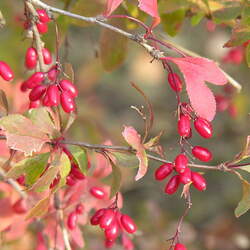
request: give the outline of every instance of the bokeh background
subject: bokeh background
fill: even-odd
[[[124,125],[131,125],[143,134],[143,122],[139,115],[132,109],[130,105],[138,106],[145,105],[144,100],[130,85],[131,81],[135,82],[145,93],[149,98],[153,106],[155,116],[155,120],[151,135],[156,136],[160,131],[165,130],[160,142],[164,148],[167,159],[173,160],[178,150],[178,138],[176,126],[176,98],[167,82],[167,74],[163,69],[160,63],[156,61],[151,62],[151,58],[141,47],[129,41],[124,64],[110,72],[105,71],[102,67],[99,50],[99,45],[101,29],[95,26],[69,24],[67,17],[62,20],[58,19],[60,34],[60,55],[62,63],[71,63],[75,73],[75,83],[79,89],[80,94],[77,100],[78,117],[67,136],[72,139],[94,143],[101,143],[110,138],[114,145],[126,145],[121,134]],[[161,24],[155,31],[157,35],[208,58],[214,59],[221,63],[222,68],[242,85],[242,91],[238,94],[234,89],[210,86],[216,94],[230,97],[231,108],[217,114],[213,123],[214,129],[214,137],[209,140],[205,140],[194,134],[190,142],[194,145],[201,145],[207,147],[212,151],[214,156],[212,164],[217,164],[231,159],[243,148],[246,138],[249,133],[249,112],[250,104],[249,93],[250,87],[249,83],[250,73],[243,56],[242,63],[222,62],[230,49],[223,48],[223,44],[230,38],[230,28],[219,25],[211,33],[211,23],[203,20],[195,27],[191,25],[190,20],[186,19],[176,36],[172,37],[163,32]],[[241,197],[241,184],[238,178],[232,174],[216,171],[205,171],[205,175],[208,185],[206,192],[199,192],[192,187],[192,208],[185,220],[181,237],[190,250],[225,250],[250,249],[250,212],[237,219],[234,215],[234,210]],[[150,161],[149,170],[146,176],[138,182],[133,181],[137,169],[131,168],[122,168],[123,173],[122,192],[124,196],[124,206],[123,211],[131,215],[137,223],[140,231],[134,240],[137,249],[150,250],[167,249],[167,240],[174,232],[178,218],[182,215],[186,202],[180,198],[180,191],[171,197],[163,193],[165,180],[162,184],[154,180],[153,173],[159,163]],[[24,57],[26,49],[30,46],[30,40],[26,39],[22,28],[23,12],[22,1],[15,0],[9,1],[1,0],[0,9],[4,15],[7,24],[0,31],[0,59],[9,62],[20,80],[28,76],[24,66]],[[102,244],[103,233],[98,229],[87,226],[82,229],[86,240],[86,249],[103,249]],[[51,24],[49,33],[43,37],[47,47],[55,50],[55,34],[53,25]],[[10,243],[2,249],[26,249],[21,246],[25,239],[21,239]],[[64,1],[46,1],[52,4],[63,7]],[[181,95],[186,99],[186,94],[184,90]],[[136,29],[130,32],[137,32],[142,30]],[[250,176],[246,174],[246,179],[250,180]],[[114,249],[122,249],[116,245]],[[66,35],[66,25],[68,30]]]

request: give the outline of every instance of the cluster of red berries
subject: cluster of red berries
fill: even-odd
[[[5,62],[4,61],[0,61],[0,75],[5,81],[9,81],[13,80],[14,76],[14,74],[12,70],[9,65]]]
[[[99,225],[101,229],[104,229],[105,236],[106,240],[105,241],[105,245],[107,248],[111,248],[115,242],[117,238],[122,232],[126,232],[130,234],[134,234],[137,230],[137,226],[136,225],[131,217],[125,214],[120,213],[120,211],[114,208],[104,208],[96,211],[94,215],[92,216],[90,221],[92,225]]]
[[[67,218],[67,226],[70,230],[74,230],[76,228],[77,224],[78,216],[82,214],[84,210],[84,206],[80,203],[78,204],[77,204],[74,210],[70,213],[69,214]]]
[[[38,20],[36,20],[36,25],[37,29],[40,34],[44,34],[48,32],[48,24],[51,20],[51,19],[47,13],[44,9],[39,9],[37,10]],[[27,29],[29,29],[31,25],[28,19],[24,24],[24,28]]]

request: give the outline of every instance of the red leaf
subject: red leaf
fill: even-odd
[[[137,0],[139,1],[139,5],[138,6],[140,9],[153,17],[159,17],[158,11],[158,7],[157,0]]]
[[[131,145],[133,149],[134,149],[137,151],[136,155],[139,161],[139,169],[137,174],[135,178],[136,181],[143,177],[146,174],[148,166],[148,161],[145,149],[142,143],[141,142],[141,137],[133,127],[127,127],[125,126],[124,130],[122,133],[123,136],[129,145]]]
[[[107,3],[105,14],[107,16],[108,16],[116,9],[117,9],[123,0],[108,0]]]
[[[217,65],[212,61],[206,58],[194,57],[176,58],[168,57],[167,59],[177,64],[185,79],[187,92],[192,106],[196,113],[203,118],[207,119],[209,121],[213,120],[216,112],[216,105],[215,98],[211,90],[205,85],[205,80],[216,85],[223,85],[227,83],[227,78]]]

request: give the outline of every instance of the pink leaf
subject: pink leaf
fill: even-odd
[[[215,98],[211,90],[205,85],[205,80],[216,85],[223,85],[227,83],[227,78],[218,66],[212,61],[206,58],[197,57],[193,57],[177,58],[168,57],[167,59],[177,64],[185,79],[187,92],[192,106],[196,113],[200,116],[210,121],[214,118],[216,111],[216,105]]]
[[[105,14],[107,16],[108,16],[116,9],[117,9],[123,0],[108,0],[107,3]]]
[[[139,169],[137,174],[135,178],[136,181],[143,177],[146,174],[148,166],[148,161],[147,157],[146,152],[142,143],[141,142],[141,137],[133,127],[127,127],[125,126],[124,130],[122,133],[123,136],[127,142],[130,146],[137,151],[136,155],[139,161]]]
[[[153,17],[159,17],[158,11],[158,7],[157,0],[137,0],[139,1],[139,5],[138,6],[140,9]]]

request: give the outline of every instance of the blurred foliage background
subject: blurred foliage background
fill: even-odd
[[[155,122],[151,135],[155,136],[163,129],[164,133],[161,140],[167,159],[173,160],[178,150],[178,138],[176,126],[176,99],[167,82],[167,74],[163,69],[160,63],[156,61],[151,62],[151,57],[141,48],[132,42],[117,41],[113,46],[118,46],[122,44],[124,54],[120,55],[121,62],[114,66],[112,71],[107,71],[102,67],[103,60],[102,56],[104,52],[100,45],[100,40],[104,32],[101,28],[64,17],[57,17],[60,33],[60,51],[61,63],[71,63],[75,73],[75,83],[79,89],[80,95],[77,100],[78,108],[78,117],[70,131],[69,138],[92,143],[101,143],[110,138],[114,145],[123,145],[124,141],[121,135],[124,125],[132,125],[143,134],[143,121],[131,107],[145,105],[142,98],[131,86],[129,82],[133,81],[142,89],[152,102],[155,115]],[[160,1],[159,10],[162,15],[162,24],[157,27],[155,32],[158,36],[204,56],[219,61],[223,69],[241,83],[243,88],[240,93],[233,92],[230,97],[236,111],[230,115],[229,111],[218,112],[213,123],[214,129],[214,137],[208,141],[202,139],[194,133],[190,143],[207,147],[214,153],[213,165],[231,159],[240,151],[249,132],[249,118],[248,114],[250,105],[249,92],[249,84],[250,72],[244,57],[241,64],[223,63],[223,59],[231,48],[223,48],[224,44],[230,39],[232,27],[231,23],[236,17],[220,22],[212,32],[208,30],[212,23],[202,16],[207,15],[199,5],[199,1],[168,1],[168,8],[164,5],[164,1]],[[234,175],[217,171],[206,171],[205,175],[208,183],[208,189],[202,193],[192,188],[192,209],[186,218],[181,236],[188,248],[194,250],[203,249],[223,250],[250,249],[250,212],[237,219],[234,215],[234,210],[241,196],[241,183]],[[131,168],[122,168],[123,174],[122,192],[125,200],[124,211],[129,213],[136,221],[140,230],[139,234],[135,239],[136,249],[152,250],[167,249],[167,239],[174,232],[177,220],[183,212],[185,204],[184,200],[180,198],[180,192],[170,197],[163,193],[164,184],[156,183],[152,175],[159,163],[151,161],[149,171],[141,181],[134,182],[135,169]],[[7,61],[13,68],[20,80],[28,76],[24,66],[24,57],[26,49],[30,46],[30,40],[26,39],[22,28],[23,12],[22,1],[16,0],[9,1],[1,0],[0,7],[7,24],[0,30],[0,48],[1,60]],[[46,2],[62,8],[67,8],[84,15],[93,15],[100,14],[106,1],[99,0],[89,1],[82,0],[76,1],[51,1]],[[100,231],[87,226],[83,230],[87,244],[86,249],[100,249],[102,236]],[[123,13],[124,9],[142,20],[150,23],[146,16],[135,8],[134,1],[127,1],[117,12]],[[50,24],[50,32],[43,37],[47,48],[55,50],[55,32],[53,24]],[[139,28],[126,21],[121,24],[132,32],[143,32]],[[216,94],[226,94],[223,87],[212,87]],[[183,90],[182,96],[186,99],[186,94]],[[210,1],[215,3],[225,1]],[[241,1],[227,1],[237,3]],[[117,246],[113,249],[121,249]],[[171,51],[166,52],[174,55]],[[250,180],[249,174],[246,178]]]

